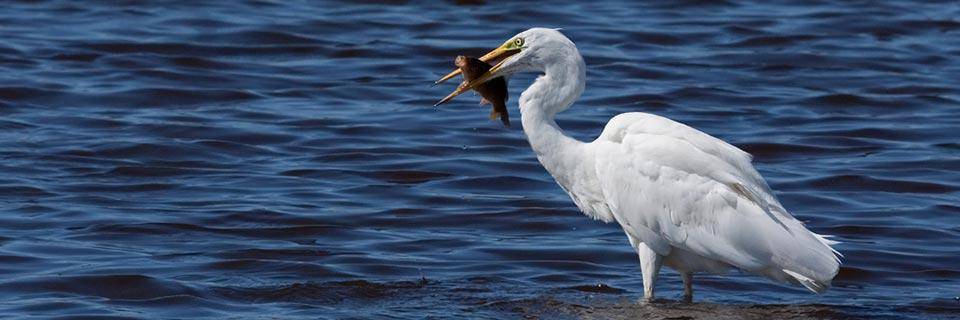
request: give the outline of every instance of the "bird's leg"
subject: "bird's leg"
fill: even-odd
[[[681,274],[684,287],[683,302],[692,302],[693,295],[692,282],[692,272],[682,272]]]
[[[641,270],[643,279],[644,293],[644,302],[651,302],[654,298],[654,288],[662,262],[662,256],[659,255],[645,244],[643,243],[638,243],[637,249],[641,266]]]

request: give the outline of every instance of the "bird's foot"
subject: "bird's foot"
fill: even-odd
[[[681,301],[685,303],[691,303],[693,302],[693,298],[692,294],[685,294],[681,296]]]

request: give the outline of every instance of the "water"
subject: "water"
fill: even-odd
[[[902,4],[850,1],[762,4],[737,1],[633,4],[602,1],[559,4],[356,3],[277,1],[161,4],[73,2],[6,3],[0,15],[0,318],[444,318],[619,318],[642,317],[811,318],[948,318],[960,315],[960,92],[960,5],[953,1]],[[464,96],[438,109],[430,105],[454,88],[429,84],[451,68],[455,54],[479,55],[531,26],[560,27],[579,46],[589,68],[587,90],[579,103],[559,118],[560,125],[579,139],[593,139],[612,115],[632,111],[652,112],[687,123],[747,150],[784,204],[816,232],[836,235],[846,259],[832,289],[822,296],[743,274],[697,277],[695,305],[675,303],[682,291],[677,273],[663,272],[657,291],[666,300],[649,307],[635,302],[643,294],[638,263],[620,229],[585,218],[536,161],[521,132],[515,99],[534,75],[511,79],[512,129],[487,119],[488,109],[476,106],[477,96]]]

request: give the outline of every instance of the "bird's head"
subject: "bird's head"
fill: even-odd
[[[526,71],[541,71],[552,61],[559,60],[563,54],[571,54],[567,49],[575,47],[572,42],[556,29],[540,28],[531,28],[512,37],[493,50],[478,59],[494,65],[488,71],[479,77],[458,88],[434,105],[440,105],[467,91],[495,78],[508,76],[514,73]],[[459,74],[461,70],[457,69],[436,81],[435,85],[443,82]]]

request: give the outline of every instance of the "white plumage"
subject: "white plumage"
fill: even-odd
[[[660,116],[642,113],[625,113],[612,118],[597,139],[587,144],[566,136],[553,119],[556,114],[568,108],[581,94],[585,85],[585,64],[574,44],[556,29],[533,28],[517,35],[500,48],[522,43],[517,52],[497,65],[484,80],[523,71],[537,71],[543,73],[519,98],[523,128],[539,160],[584,213],[593,218],[608,222],[616,222],[622,227],[640,259],[645,299],[652,299],[654,284],[662,264],[681,272],[685,287],[685,299],[692,298],[692,274],[696,272],[724,273],[732,267],[782,282],[798,283],[815,292],[826,291],[839,268],[839,254],[829,246],[834,243],[810,231],[787,211],[774,196],[768,185],[751,164],[751,155],[729,144],[688,126]]]

